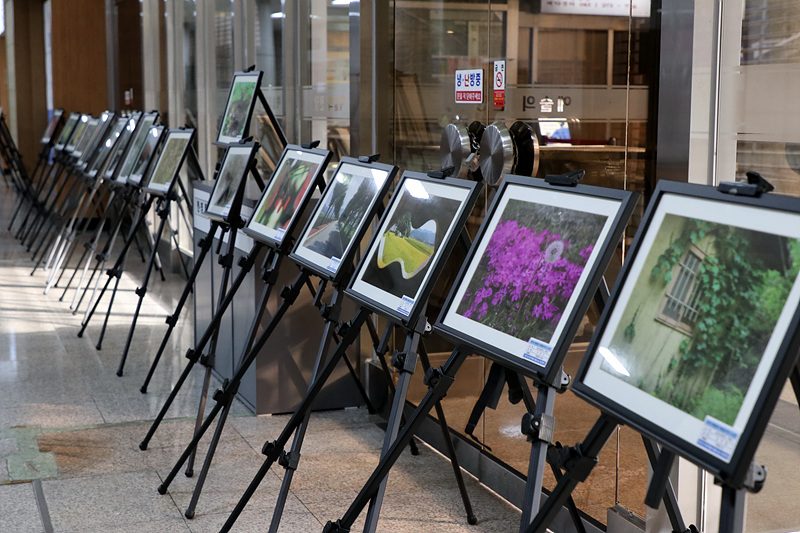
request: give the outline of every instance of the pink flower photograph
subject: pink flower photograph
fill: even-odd
[[[607,216],[517,200],[509,200],[493,232],[457,309],[457,314],[522,340],[533,338],[549,342],[577,284],[607,220]]]

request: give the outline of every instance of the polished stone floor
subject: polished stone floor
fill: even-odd
[[[96,349],[104,312],[94,315],[81,339],[77,335],[86,301],[75,316],[69,311],[70,291],[62,302],[60,286],[43,295],[47,275],[40,269],[31,277],[31,257],[6,229],[13,205],[10,189],[0,201],[0,466],[0,532],[121,533],[217,532],[262,462],[261,448],[265,440],[276,438],[289,417],[283,416],[251,416],[242,404],[235,404],[192,520],[183,517],[197,479],[178,474],[165,496],[156,491],[191,438],[203,375],[199,369],[187,381],[146,451],[137,448],[184,366],[183,354],[192,341],[190,311],[183,315],[146,395],[138,391],[165,331],[164,317],[172,312],[184,282],[171,273],[164,282],[154,275],[143,305],[123,377],[115,374],[138,297],[134,293],[144,266],[134,253],[120,284],[101,350]],[[280,532],[319,532],[327,521],[340,518],[376,465],[383,436],[377,416],[371,416],[363,408],[314,413],[281,524]],[[467,483],[479,524],[468,527],[449,463],[435,451],[423,445],[419,457],[405,453],[392,473],[379,525],[379,531],[452,532],[496,532],[517,530],[520,512],[467,475]],[[267,531],[283,469],[270,471],[232,531]],[[207,446],[201,443],[197,472]]]

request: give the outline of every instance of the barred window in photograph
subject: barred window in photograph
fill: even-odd
[[[703,260],[704,254],[699,250],[695,248],[686,251],[676,268],[676,272],[666,296],[658,318],[664,322],[690,334],[698,318],[697,304],[700,293],[698,289],[698,276]]]

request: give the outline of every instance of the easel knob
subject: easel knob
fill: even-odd
[[[427,176],[432,178],[443,179],[452,176],[455,170],[454,165],[449,167],[443,168],[439,170],[433,170],[428,172]]]

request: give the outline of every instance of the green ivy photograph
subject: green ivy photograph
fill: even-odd
[[[667,214],[658,231],[609,345],[599,349],[604,358],[601,369],[702,421],[709,416],[732,426],[800,269],[800,240],[676,215]]]

